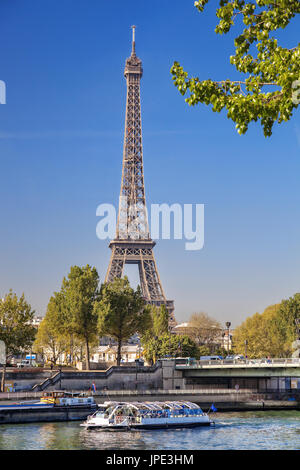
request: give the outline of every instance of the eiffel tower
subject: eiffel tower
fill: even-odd
[[[132,26],[132,48],[131,55],[126,61],[124,74],[127,84],[127,95],[124,140],[122,175],[119,208],[115,239],[110,242],[109,246],[112,251],[105,282],[110,282],[117,277],[122,277],[125,264],[137,264],[139,269],[140,284],[143,296],[146,302],[156,306],[165,305],[169,313],[169,322],[170,328],[176,324],[174,313],[174,302],[166,299],[159,276],[153,252],[155,243],[150,236],[146,205],[143,166],[142,132],[141,121],[140,82],[143,72],[141,60],[137,56],[135,50],[135,26]]]

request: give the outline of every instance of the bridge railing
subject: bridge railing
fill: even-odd
[[[292,367],[300,366],[300,358],[261,358],[259,359],[239,359],[199,360],[189,363],[188,358],[186,364],[178,364],[177,365],[175,361],[176,368],[199,368],[209,366],[219,367],[226,366],[232,366],[255,367],[276,367],[280,366],[283,367],[294,366]]]

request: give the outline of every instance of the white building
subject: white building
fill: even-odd
[[[97,351],[92,354],[91,359],[92,362],[108,362],[106,363],[116,362],[117,358],[117,345],[102,345],[97,348]],[[122,346],[121,351],[122,362],[133,362],[142,356],[142,352],[143,348],[138,344],[129,344]]]
[[[43,317],[38,316],[34,316],[32,321],[31,324],[36,327],[39,327],[40,324],[43,319]]]

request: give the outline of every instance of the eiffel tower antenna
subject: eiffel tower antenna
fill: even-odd
[[[135,54],[135,32],[136,26],[134,25],[131,26],[132,30],[132,54]]]
[[[132,47],[131,56],[126,60],[124,74],[127,85],[127,94],[125,124],[122,174],[118,216],[115,239],[110,242],[109,246],[112,251],[109,265],[106,276],[105,282],[112,282],[114,278],[123,276],[124,264],[137,264],[139,269],[140,284],[143,296],[146,302],[156,306],[165,305],[169,313],[169,322],[171,327],[176,324],[174,313],[174,301],[166,299],[159,276],[153,252],[155,243],[150,236],[145,196],[141,117],[140,90],[140,82],[143,72],[141,60],[136,56],[135,47],[135,26],[132,26]]]

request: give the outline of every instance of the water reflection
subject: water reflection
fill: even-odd
[[[151,430],[120,432],[111,432],[92,430],[82,430],[80,434],[80,440],[83,448],[103,450],[120,450],[131,449],[135,450],[152,449],[160,450],[167,449],[171,450],[182,449],[191,450],[199,448],[195,444],[198,439],[202,439],[205,435],[213,433],[213,428],[202,428],[167,430]]]
[[[78,437],[78,429],[79,423],[74,423],[48,423],[42,427],[41,436],[43,443],[43,448],[49,450],[53,449],[60,450],[70,450],[75,448],[80,449]]]
[[[137,431],[119,432],[110,432],[95,430],[89,430],[83,429],[80,433],[80,441],[82,445],[82,448],[96,449],[101,450],[133,449],[138,450],[147,449],[146,443],[142,432]]]

